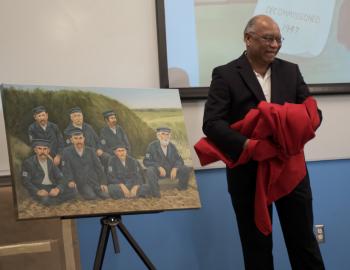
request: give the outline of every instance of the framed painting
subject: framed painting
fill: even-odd
[[[14,187],[18,214],[19,219],[54,217],[90,216],[196,208],[200,208],[200,203],[178,90],[166,89],[122,89],[82,87],[4,85],[1,89],[6,132],[10,159],[11,176]]]

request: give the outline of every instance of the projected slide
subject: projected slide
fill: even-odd
[[[281,49],[281,53],[284,53],[297,56],[312,57],[318,56],[323,50],[326,44],[331,26],[335,2],[335,0],[321,1],[313,1],[295,0],[288,3],[286,1],[274,0],[261,0],[257,3],[254,14],[266,14],[274,18],[280,26],[283,37],[287,40],[292,40],[303,41],[301,42],[286,42]],[[317,38],[309,33],[318,33]]]
[[[169,77],[170,87],[187,87],[208,86],[210,82],[212,69],[216,66],[224,64],[240,56],[246,47],[243,41],[243,30],[248,20],[256,14],[266,14],[272,17],[279,24],[282,35],[285,39],[278,57],[294,62],[299,64],[304,77],[307,83],[350,83],[349,69],[350,65],[350,33],[348,29],[350,22],[350,6],[349,1],[337,0],[311,0],[307,1],[299,0],[290,1],[276,0],[177,0],[165,0],[165,8]]]

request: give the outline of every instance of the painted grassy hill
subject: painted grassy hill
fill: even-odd
[[[69,122],[69,109],[78,105],[82,110],[84,115],[84,121],[92,126],[99,136],[101,128],[105,125],[102,112],[112,109],[117,112],[118,123],[122,126],[130,141],[132,150],[131,154],[135,157],[143,156],[150,141],[155,140],[155,132],[130,109],[121,103],[104,95],[94,92],[79,91],[66,89],[52,91],[38,88],[29,91],[10,87],[2,89],[3,108],[8,137],[16,138],[20,142],[24,143],[28,145],[28,127],[33,121],[32,109],[37,106],[41,105],[45,106],[49,114],[49,121],[56,123],[62,132],[67,126]]]

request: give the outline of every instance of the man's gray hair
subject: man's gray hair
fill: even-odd
[[[252,32],[257,20],[258,19],[262,16],[261,15],[257,15],[253,17],[252,17],[248,22],[244,30],[244,35],[250,32]]]
[[[262,14],[260,14],[251,18],[248,22],[244,30],[244,35],[251,32],[254,32],[254,29],[256,24],[258,20],[265,19],[271,20],[275,23],[277,24],[270,16]]]

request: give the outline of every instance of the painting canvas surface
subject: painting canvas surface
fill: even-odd
[[[177,90],[167,89],[123,89],[83,87],[2,85],[1,93],[10,160],[11,176],[15,189],[18,219],[73,216],[104,215],[140,212],[200,208],[200,203],[179,95]]]

